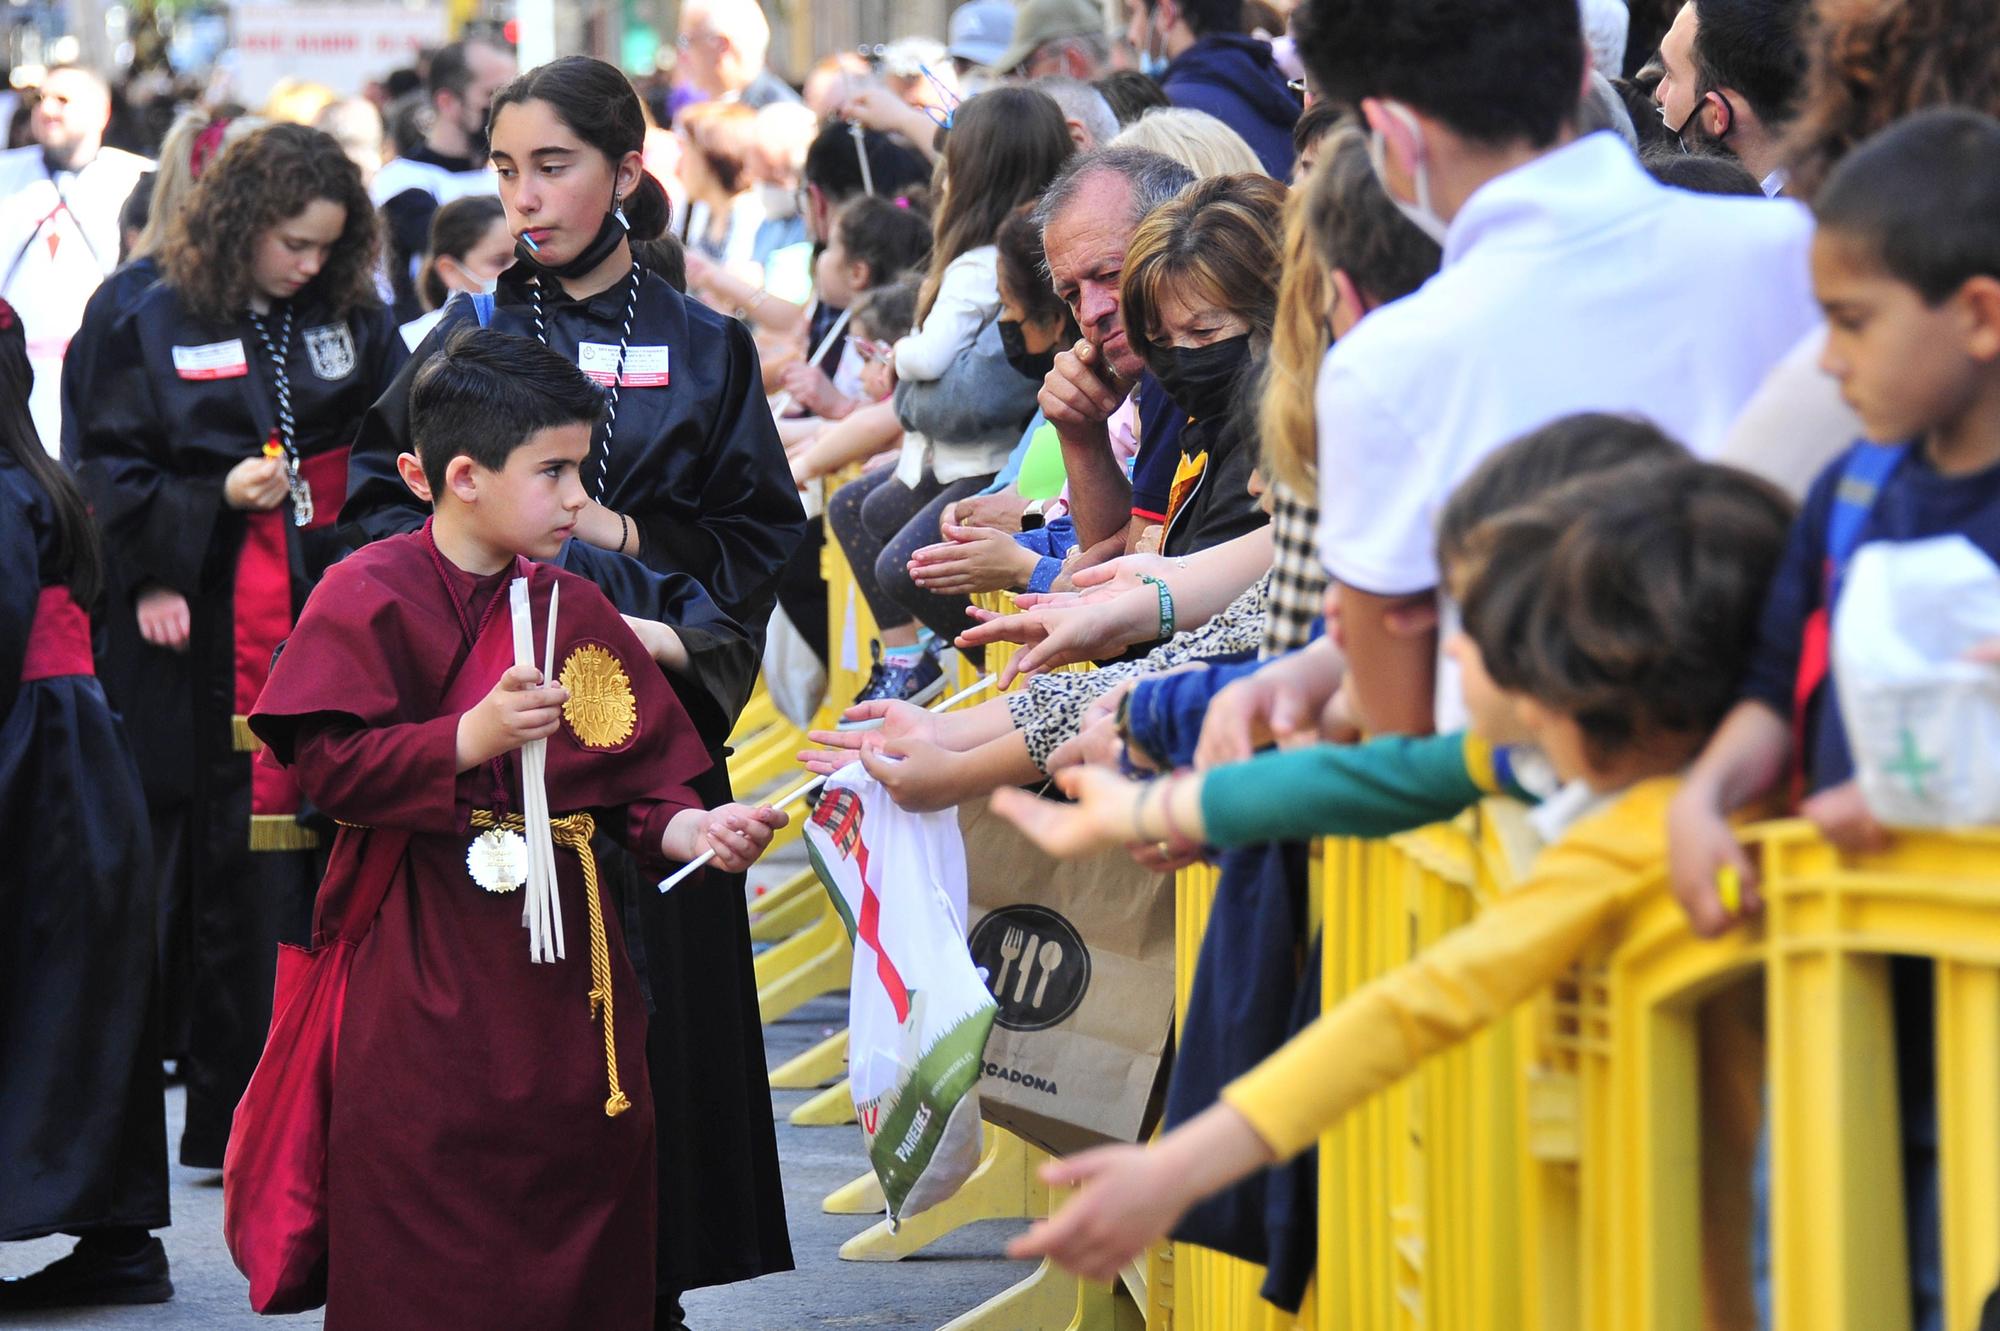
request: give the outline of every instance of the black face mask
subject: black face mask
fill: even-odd
[[[1010,366],[1018,373],[1031,381],[1039,383],[1052,371],[1056,352],[1054,343],[1042,353],[1034,353],[1027,350],[1020,320],[998,320],[997,325],[1005,356]]]
[[[1162,362],[1152,370],[1171,399],[1197,421],[1225,416],[1233,405],[1251,353],[1248,333],[1197,348],[1161,348]]]
[[[524,240],[516,243],[516,257],[529,268],[530,272],[557,279],[579,277],[591,271],[604,262],[627,236],[628,227],[615,210],[606,214],[591,242],[575,257],[561,265],[550,265],[542,261]]]

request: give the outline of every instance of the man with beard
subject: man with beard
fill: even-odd
[[[43,445],[53,454],[60,447],[62,358],[81,321],[86,302],[120,258],[119,212],[150,163],[142,157],[102,145],[110,113],[110,90],[99,75],[82,67],[58,66],[45,75],[30,113],[34,144],[0,154],[0,294],[21,313],[34,377],[30,408]]]
[[[442,47],[431,60],[426,84],[435,118],[421,147],[384,165],[370,184],[370,194],[384,218],[385,256],[398,321],[405,323],[425,313],[415,288],[415,273],[427,248],[431,221],[440,205],[468,195],[496,193],[495,178],[488,166],[487,117],[492,95],[515,77],[519,67],[512,51],[488,38],[472,38]]]
[[[1781,144],[1793,115],[1807,64],[1801,33],[1806,8],[1800,0],[1688,0],[1661,41],[1658,57],[1663,73],[1654,95],[1663,121],[1688,152],[1710,151],[1734,156],[1760,181],[1766,196],[1782,193],[1785,183]]]

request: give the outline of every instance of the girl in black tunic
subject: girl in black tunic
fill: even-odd
[[[164,1250],[148,1231],[168,1223],[164,1111],[153,1002],[153,926],[148,842],[140,780],[122,731],[94,676],[90,613],[103,600],[103,564],[82,497],[37,439],[27,405],[31,377],[22,326],[12,307],[0,301],[0,836],[8,850],[0,862],[0,1103],[0,1242],[67,1232],[81,1236],[75,1251],[32,1276],[0,1282],[0,1312],[74,1304],[156,1302],[172,1296]]]
[[[745,326],[687,298],[633,260],[632,244],[662,235],[669,217],[664,190],[641,167],[644,115],[630,85],[612,65],[571,56],[527,72],[495,97],[490,115],[492,155],[517,252],[488,317],[493,328],[542,341],[577,364],[607,389],[608,409],[582,470],[593,502],[581,516],[572,546],[589,545],[593,566],[626,558],[696,579],[741,632],[675,624],[684,657],[669,665],[669,677],[717,760],[693,788],[709,804],[730,799],[722,746],[752,688],[779,572],[801,539],[805,520],[764,395],[755,347]],[[791,1268],[741,877],[712,873],[662,896],[613,846],[599,844],[606,872],[620,881],[641,927],[628,931],[653,1006],[647,1048],[659,1129],[659,1326],[678,1323],[677,1293]],[[416,372],[453,328],[482,316],[471,300],[457,300],[369,416],[355,446],[353,482],[342,528],[355,544],[417,527],[428,510],[395,472],[396,455],[410,448],[408,393]],[[625,603],[613,581],[573,562],[572,570],[594,577],[626,614],[652,615],[650,608]]]
[[[234,142],[204,173],[160,257],[162,278],[118,317],[93,363],[76,453],[122,585],[132,588],[141,631],[154,645],[188,653],[194,742],[191,755],[193,969],[186,1055],[187,1121],[179,1156],[190,1167],[220,1168],[233,1112],[261,1051],[269,1020],[277,943],[304,940],[317,881],[320,836],[281,770],[252,760],[256,742],[243,721],[307,593],[340,551],[332,526],[345,490],[347,449],[359,418],[394,375],[405,353],[392,318],[374,294],[376,222],[357,171],[330,136],[301,126],[273,124]]]

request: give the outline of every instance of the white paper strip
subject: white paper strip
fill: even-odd
[[[546,740],[534,740],[521,750],[523,819],[528,850],[528,872],[523,904],[523,921],[530,935],[530,961],[551,962],[564,956],[546,786]],[[528,580],[516,578],[509,587],[516,665],[535,666],[535,657]],[[552,617],[549,647],[551,668],[554,642]],[[544,687],[550,673],[545,668]]]
[[[935,713],[945,711],[992,686],[996,676],[990,673],[974,683],[931,706],[928,710]],[[714,859],[714,853],[711,849],[690,862],[656,885],[663,894]],[[818,775],[790,791],[770,807],[781,811],[822,786],[829,777]]]

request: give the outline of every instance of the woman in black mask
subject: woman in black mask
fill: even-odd
[[[1266,355],[1274,323],[1282,258],[1282,218],[1286,187],[1263,175],[1245,173],[1205,178],[1147,216],[1135,234],[1124,268],[1121,306],[1128,339],[1176,404],[1187,413],[1160,551],[1172,557],[1216,545],[1261,526],[1267,518],[1247,489],[1257,459],[1254,369]]]
[[[365,420],[354,448],[342,532],[353,545],[417,527],[429,511],[396,474],[396,455],[411,448],[408,401],[414,375],[456,327],[475,320],[552,347],[604,386],[608,405],[582,469],[590,502],[558,562],[598,582],[623,613],[668,624],[673,641],[655,652],[716,760],[695,789],[710,804],[730,799],[721,749],[754,684],[779,572],[801,539],[805,520],[763,392],[757,353],[745,326],[685,297],[634,259],[633,246],[665,233],[669,202],[640,160],[645,124],[638,96],[615,66],[570,56],[528,71],[495,95],[489,115],[491,154],[517,255],[490,304],[457,299]],[[648,1058],[659,1125],[659,1326],[679,1324],[679,1292],[791,1268],[741,878],[709,872],[666,895],[641,880],[631,859],[600,838],[599,861],[626,896],[629,940],[650,998]]]

